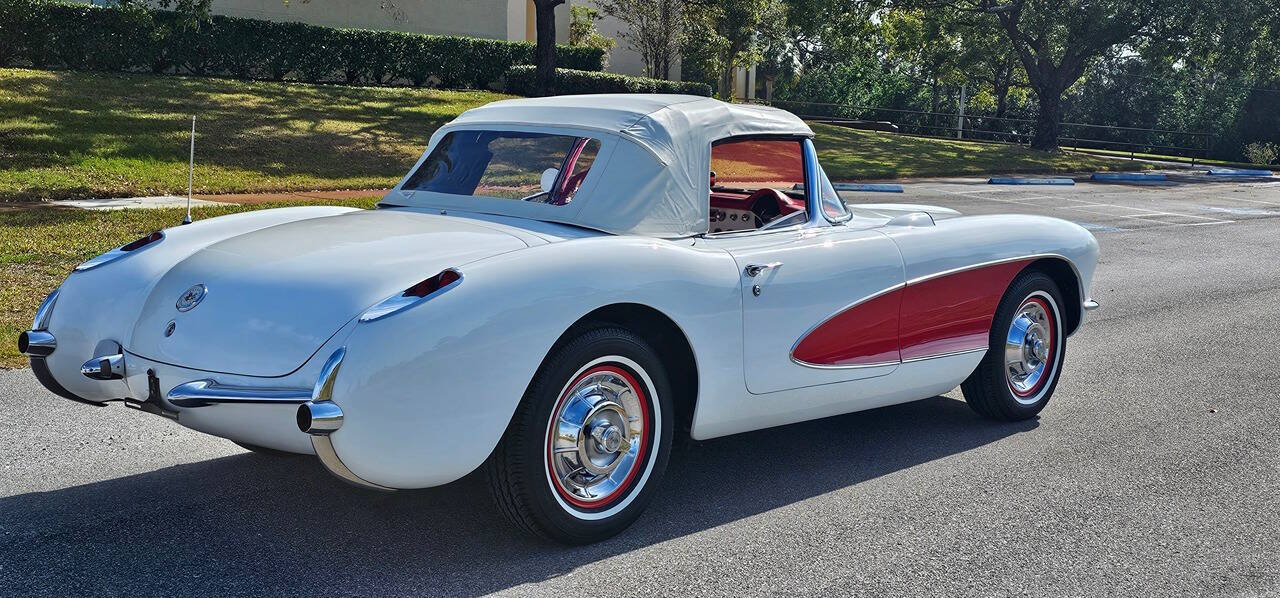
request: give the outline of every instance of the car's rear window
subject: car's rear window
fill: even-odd
[[[582,184],[600,149],[600,141],[593,138],[551,134],[508,131],[474,130],[448,132],[433,149],[421,166],[411,175],[402,188],[458,195],[522,200],[553,205],[569,205]]]

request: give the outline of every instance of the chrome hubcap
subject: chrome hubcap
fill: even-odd
[[[624,488],[639,465],[646,429],[646,419],[641,394],[621,372],[607,367],[599,370],[590,371],[570,387],[559,403],[553,416],[549,453],[551,474],[561,495],[578,506],[592,506],[616,497]]]
[[[1048,374],[1054,333],[1052,321],[1043,304],[1036,300],[1029,300],[1019,308],[1012,321],[1007,336],[1005,351],[1005,368],[1008,385],[1020,399],[1035,394]]]

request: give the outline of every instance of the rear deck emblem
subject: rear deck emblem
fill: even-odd
[[[186,312],[197,306],[203,299],[207,292],[206,287],[202,284],[196,284],[182,293],[175,304],[176,309],[180,312]]]

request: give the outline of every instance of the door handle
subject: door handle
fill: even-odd
[[[749,277],[755,277],[766,270],[779,268],[784,264],[776,261],[765,264],[750,264],[744,269],[744,273]]]

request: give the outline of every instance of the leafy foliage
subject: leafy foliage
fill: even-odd
[[[601,72],[557,68],[555,86],[558,92],[566,94],[637,93],[670,93],[711,96],[711,88],[704,83],[671,81]],[[510,93],[520,95],[532,95],[535,90],[535,66],[520,65],[509,68],[506,72],[504,90]]]
[[[571,17],[568,42],[572,46],[581,46],[600,49],[607,55],[617,44],[616,40],[601,34],[596,27],[596,22],[602,19],[601,12],[590,6],[579,4],[570,7]]]
[[[685,33],[685,0],[595,0],[603,13],[613,17],[627,25],[627,29],[619,32],[619,38],[626,42],[629,48],[641,55],[647,77],[669,79],[671,67],[677,58]]]
[[[410,84],[482,89],[497,81],[511,65],[533,63],[535,47],[532,43],[353,29],[339,29],[295,23],[281,23],[216,15],[195,29],[186,13],[146,9],[129,4],[116,8],[65,4],[48,0],[6,0],[0,7],[0,64],[67,67],[76,70],[133,71],[229,76],[243,78],[360,84],[384,84],[402,80]],[[565,46],[558,49],[560,63],[572,69],[602,70],[604,51],[595,47]]]

